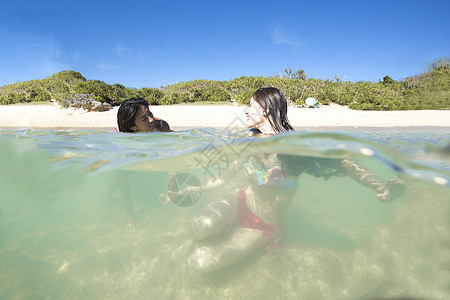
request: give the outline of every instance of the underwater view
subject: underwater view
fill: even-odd
[[[102,130],[0,130],[0,299],[9,299],[223,299],[366,299],[385,298],[450,299],[450,132],[446,130],[371,130],[324,132],[289,132],[266,138],[250,138],[244,130],[229,131],[209,128],[161,133],[118,133]],[[244,170],[218,188],[199,191],[175,200],[167,196],[170,187],[199,187],[213,178],[220,178],[230,166],[244,158],[263,153],[274,153],[292,158],[294,164],[300,159],[311,162],[353,160],[386,182],[393,178],[401,179],[403,190],[382,202],[377,196],[377,192],[347,176],[315,176],[313,172],[300,174],[295,184],[295,193],[282,218],[281,233],[275,252],[262,247],[235,262],[206,274],[193,269],[188,260],[191,219],[211,203],[238,188],[247,179]],[[328,173],[326,164],[321,170]]]

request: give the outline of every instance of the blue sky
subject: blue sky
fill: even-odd
[[[303,69],[309,78],[333,79],[336,73],[343,81],[376,81],[388,75],[397,80],[427,71],[427,65],[437,58],[450,57],[450,1],[402,1],[396,0],[360,1],[244,1],[132,1],[45,1],[10,1],[2,4],[0,24],[0,85],[46,77],[62,70],[74,69],[88,79],[102,80],[109,84],[120,83],[129,87],[158,87],[197,79],[228,80],[242,76],[271,76],[284,73],[284,68]]]

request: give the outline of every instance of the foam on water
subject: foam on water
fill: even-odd
[[[450,134],[444,131],[438,132],[352,132],[340,133],[294,132],[258,140],[246,137],[245,132],[228,132],[212,129],[194,129],[174,133],[126,134],[101,131],[1,130],[0,136],[0,298],[70,298],[75,299],[98,298],[108,299],[127,298],[190,298],[194,299],[231,298],[235,299],[266,298],[342,299],[411,297],[441,299],[449,298],[449,255],[450,249],[449,220]],[[312,157],[350,158],[369,168],[385,180],[399,175],[408,187],[402,196],[389,203],[378,202],[374,192],[345,177],[334,177],[326,181],[307,174],[301,176],[296,196],[284,217],[279,252],[269,253],[263,248],[236,264],[206,276],[191,272],[182,254],[189,222],[194,214],[226,191],[220,189],[203,193],[198,201],[187,207],[160,203],[159,195],[168,191],[169,172],[189,172],[203,180],[241,155],[269,152]],[[199,159],[210,149],[218,150],[223,160],[208,171]]]

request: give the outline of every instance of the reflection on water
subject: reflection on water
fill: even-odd
[[[96,131],[48,131],[47,130],[0,131],[0,298],[76,298],[151,298],[154,294],[162,298],[268,298],[341,299],[410,297],[440,299],[449,299],[450,239],[449,234],[449,134],[445,132],[399,132],[319,133],[293,133],[256,141],[246,138],[242,132],[231,137],[225,132],[212,129],[203,129],[164,134],[125,134]],[[213,144],[231,159],[238,151],[231,146],[247,144],[245,153],[273,152],[289,154],[337,158],[351,157],[386,179],[399,174],[409,187],[401,197],[390,203],[382,203],[376,199],[374,192],[345,177],[334,177],[327,181],[305,174],[301,176],[295,199],[284,217],[280,251],[269,253],[263,248],[239,263],[206,276],[190,271],[180,248],[185,241],[188,222],[202,207],[222,194],[221,190],[202,193],[201,198],[192,206],[180,207],[170,203],[163,205],[158,196],[167,191],[170,171],[189,171],[202,180],[209,176],[204,168],[199,168],[198,157]],[[235,144],[226,144],[231,138]]]

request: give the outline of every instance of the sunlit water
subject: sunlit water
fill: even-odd
[[[1,130],[0,138],[0,299],[190,299],[230,298],[235,299],[351,299],[409,297],[447,300],[450,296],[450,223],[449,219],[450,135],[449,131],[397,131],[326,133],[296,132],[258,140],[246,137],[244,132],[233,133],[212,129],[201,129],[167,133],[127,134],[102,131]],[[398,174],[408,186],[401,197],[387,203],[378,201],[374,192],[345,177],[335,177],[326,181],[306,174],[301,175],[296,197],[284,217],[279,251],[270,253],[263,248],[236,264],[211,274],[201,275],[190,270],[179,248],[187,238],[187,225],[197,211],[226,191],[205,192],[195,204],[185,207],[159,202],[159,195],[167,192],[169,172],[186,172],[204,180],[221,172],[231,160],[238,158],[240,151],[247,153],[271,152],[310,156],[353,159],[364,165],[386,180]],[[208,157],[210,169],[204,166]]]

